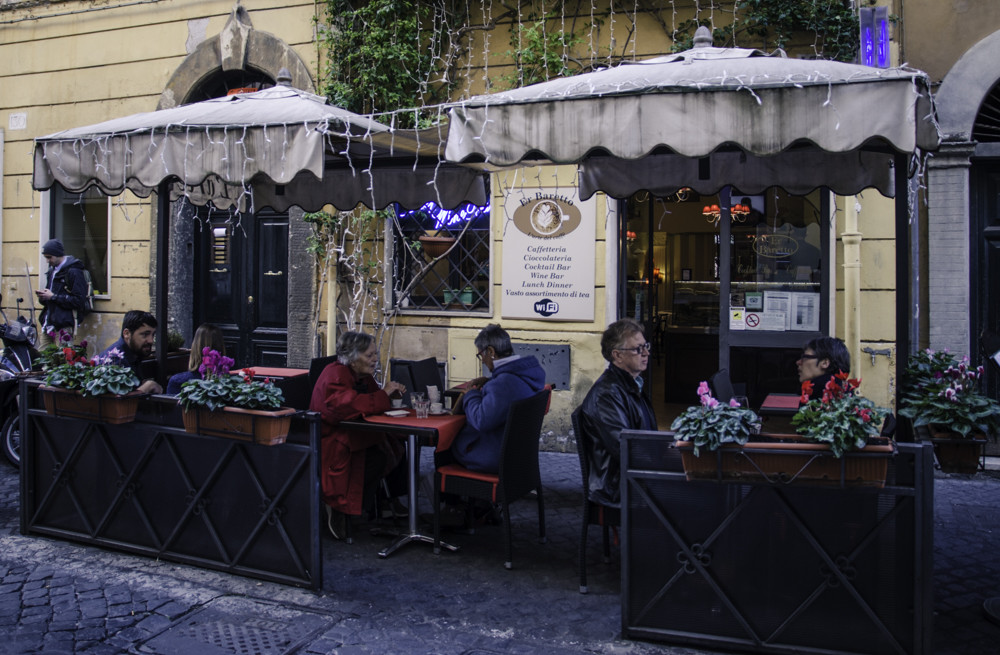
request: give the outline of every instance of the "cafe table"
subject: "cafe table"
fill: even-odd
[[[370,415],[356,419],[341,421],[339,427],[354,431],[373,432],[380,432],[396,438],[405,438],[409,465],[408,486],[408,530],[378,554],[384,559],[408,543],[417,542],[434,544],[433,536],[420,533],[418,529],[417,500],[417,483],[419,475],[419,447],[424,446],[434,446],[437,451],[447,450],[465,423],[465,416],[447,414],[430,416],[424,419],[418,419],[412,409],[406,409],[406,416]],[[458,546],[441,542],[441,547],[451,551],[458,551]]]
[[[771,393],[764,400],[758,412],[765,424],[765,431],[773,433],[794,433],[795,429],[791,422],[791,417],[796,414],[800,406],[800,394]]]

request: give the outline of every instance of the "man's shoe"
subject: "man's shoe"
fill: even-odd
[[[347,534],[346,522],[347,518],[342,512],[338,511],[327,505],[324,505],[327,516],[327,525],[330,532],[334,539],[339,540],[345,539]]]

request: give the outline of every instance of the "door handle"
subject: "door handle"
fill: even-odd
[[[248,304],[252,305],[254,303],[254,299],[253,296],[248,296]]]
[[[263,274],[266,276],[281,276],[283,275],[283,271],[268,271]]]
[[[227,273],[229,269],[221,268],[214,268],[216,269],[211,269],[207,272],[214,273]]]

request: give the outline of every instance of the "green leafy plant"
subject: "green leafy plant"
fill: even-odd
[[[82,358],[86,359],[87,351],[87,341],[81,341],[78,345],[73,345],[68,337],[62,338],[57,342],[51,342],[40,349],[39,354],[36,360],[41,366],[43,371],[48,371],[54,367],[66,363],[67,359],[66,349],[70,350],[70,357],[75,360]]]
[[[547,27],[547,19],[540,19],[525,25],[518,24],[511,32],[510,41],[512,48],[503,55],[515,62],[515,71],[503,78],[504,82],[512,89],[558,77],[572,76],[579,71],[579,67],[571,68],[572,61],[567,53],[585,41],[581,35],[553,29]]]
[[[48,355],[47,375],[45,381],[48,386],[80,391],[83,396],[97,396],[106,394],[125,395],[135,389],[140,382],[130,367],[122,363],[122,353],[113,350],[106,356],[99,356],[90,361],[84,354],[86,345],[84,341],[80,346],[63,346],[61,354],[52,353]]]
[[[178,330],[171,330],[168,332],[167,343],[167,348],[168,352],[174,352],[180,350],[184,344],[184,337]]]
[[[902,389],[899,413],[912,420],[914,426],[933,425],[958,433],[965,439],[980,431],[995,438],[1000,434],[1000,404],[979,392],[980,379],[984,372],[983,366],[972,368],[967,357],[959,359],[946,351],[934,351],[929,349],[911,356],[906,370]]]
[[[177,398],[187,412],[193,407],[204,407],[212,411],[228,406],[247,409],[270,410],[279,408],[284,400],[282,391],[276,387],[270,379],[256,380],[253,369],[249,369],[241,376],[230,374],[230,369],[233,364],[233,360],[206,346],[203,350],[202,365],[198,368],[203,378],[187,380],[182,386]]]
[[[881,426],[889,411],[877,406],[870,400],[856,393],[860,383],[860,379],[850,379],[847,373],[837,373],[826,383],[821,399],[809,400],[814,384],[810,381],[802,382],[802,406],[792,419],[792,423],[800,434],[812,441],[829,444],[834,457],[841,457],[845,452],[865,447],[869,438],[879,436]]]
[[[761,419],[752,409],[742,407],[733,399],[727,404],[719,401],[712,396],[707,383],[702,381],[697,389],[701,405],[690,407],[674,420],[671,426],[677,441],[693,441],[693,454],[699,457],[699,448],[705,448],[712,452],[724,444],[744,445],[751,436],[759,431]]]

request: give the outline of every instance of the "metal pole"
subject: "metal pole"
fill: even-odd
[[[898,410],[899,393],[911,348],[911,323],[918,315],[913,304],[917,298],[916,294],[911,297],[911,277],[916,278],[910,269],[912,264],[911,253],[909,197],[909,186],[907,172],[908,154],[897,154],[894,158],[896,257],[896,365],[895,378],[896,406]],[[912,441],[913,437],[907,421],[898,421],[897,441]]]
[[[164,180],[158,185],[157,196],[156,237],[157,241],[155,269],[155,290],[157,329],[155,341],[155,347],[157,364],[155,377],[158,383],[165,388],[167,383],[166,366],[168,327],[168,281],[167,277],[169,256],[169,222],[171,208],[170,195],[170,181]]]

